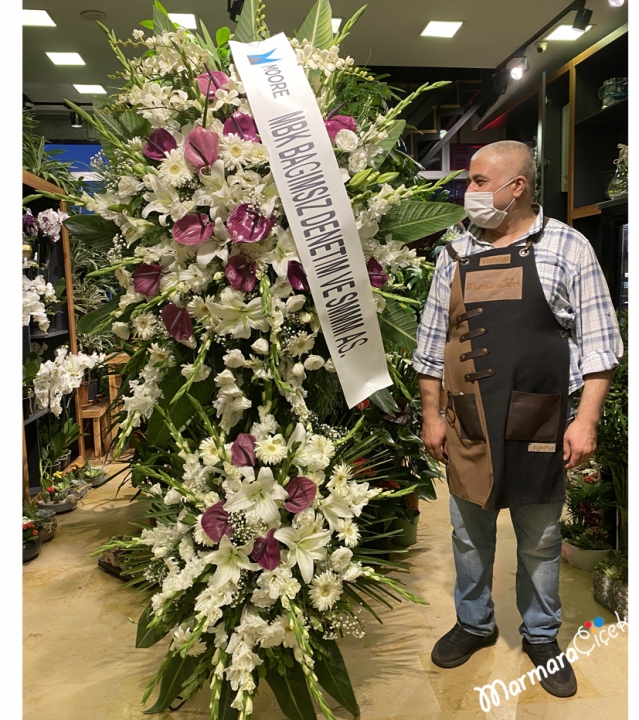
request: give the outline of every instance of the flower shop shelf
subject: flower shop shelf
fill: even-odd
[[[31,423],[48,414],[50,410],[47,408],[37,410],[37,411],[30,416],[24,420],[24,424],[27,425]]]
[[[50,332],[46,333],[39,332],[30,334],[31,339],[41,340],[45,340],[49,338],[65,335],[69,335],[69,329],[63,330],[54,330]]]

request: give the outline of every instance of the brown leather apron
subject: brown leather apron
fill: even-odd
[[[461,258],[450,244],[445,247],[456,263],[449,304],[449,329],[445,351],[444,380],[446,407],[449,488],[452,493],[489,509],[558,501],[564,498],[565,478],[563,443],[568,400],[569,372],[569,331],[562,328],[549,308],[536,268],[533,243],[540,237],[543,229],[522,245],[495,248]]]

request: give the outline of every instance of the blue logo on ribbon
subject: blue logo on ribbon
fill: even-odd
[[[251,65],[256,65],[263,64],[269,62],[275,62],[279,61],[279,58],[274,58],[270,56],[275,52],[275,47],[269,51],[262,54],[256,55],[246,55]]]

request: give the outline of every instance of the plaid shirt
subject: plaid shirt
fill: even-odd
[[[570,347],[570,374],[569,393],[573,393],[583,385],[583,376],[616,367],[624,349],[608,287],[593,248],[587,239],[574,229],[554,219],[550,219],[540,238],[534,245],[535,261],[543,290],[552,311],[561,326],[571,330]],[[450,290],[456,265],[447,252],[441,251],[438,257],[431,287],[418,330],[417,347],[413,355],[413,366],[418,373],[443,378],[444,352],[448,323]],[[481,230],[472,224],[468,232],[450,242],[461,257],[491,249],[493,245],[481,239]],[[528,237],[542,229],[543,211],[539,206],[538,216],[530,229],[512,245],[522,245]]]

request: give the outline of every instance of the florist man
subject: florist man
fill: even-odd
[[[509,508],[517,540],[516,592],[523,648],[536,667],[561,654],[556,638],[562,620],[559,587],[561,537],[558,525],[564,501],[565,471],[591,458],[596,448],[596,431],[602,406],[623,347],[607,285],[591,245],[581,234],[557,220],[544,218],[541,207],[532,204],[537,172],[531,151],[520,142],[504,141],[485,146],[472,157],[465,206],[471,224],[468,232],[450,242],[440,254],[420,327],[413,363],[419,375],[423,414],[423,441],[430,455],[447,464],[453,548],[457,578],[455,587],[456,625],[433,646],[432,661],[441,668],[463,665],[476,650],[495,644],[498,634],[491,595],[497,517],[501,508]],[[565,658],[558,671],[540,679],[547,692],[560,697],[574,696],[578,685],[571,665]],[[583,391],[575,419],[570,396],[583,386]],[[445,416],[439,414],[442,376],[445,394]]]

